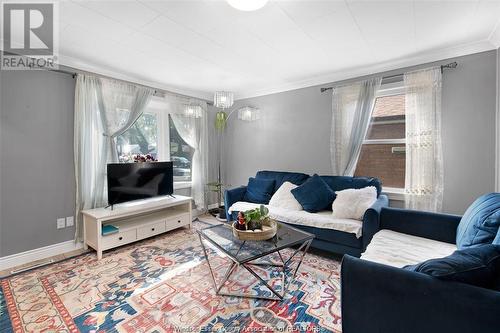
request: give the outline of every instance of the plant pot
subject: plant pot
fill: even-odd
[[[219,207],[219,218],[222,219],[227,219],[225,207],[224,205],[223,205]]]

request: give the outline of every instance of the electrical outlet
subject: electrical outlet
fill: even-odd
[[[72,216],[68,216],[70,217],[66,217],[66,227],[70,227],[74,225],[74,217]]]
[[[57,221],[57,229],[60,229],[65,228],[66,223],[65,218],[58,218]]]

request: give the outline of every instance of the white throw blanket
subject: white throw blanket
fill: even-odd
[[[290,224],[314,227],[324,229],[330,229],[355,234],[356,238],[360,238],[362,234],[362,221],[351,219],[342,219],[334,218],[331,211],[325,211],[317,213],[311,213],[304,211],[296,211],[265,205],[269,210],[269,216],[273,219]],[[245,202],[236,202],[228,209],[229,213],[236,211],[244,211],[260,207],[260,204]]]
[[[431,259],[444,257],[449,255],[457,249],[456,245],[415,236],[401,233],[390,230],[380,230],[374,236],[372,240],[360,258],[363,259],[395,267],[402,267],[419,263]]]

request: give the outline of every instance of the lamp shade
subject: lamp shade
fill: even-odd
[[[219,91],[214,93],[214,105],[215,107],[225,109],[229,108],[233,105],[234,99],[234,94],[231,92],[223,91]]]
[[[260,110],[257,108],[252,107],[248,106],[246,106],[239,109],[238,110],[238,119],[245,121],[254,121],[260,119]]]
[[[201,118],[202,116],[202,107],[199,105],[193,104],[189,104],[187,105],[186,105],[184,110],[184,114],[186,117],[195,118]]]

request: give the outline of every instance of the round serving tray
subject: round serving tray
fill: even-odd
[[[256,241],[268,240],[276,235],[277,231],[277,225],[276,220],[268,219],[263,222],[262,230],[258,229],[256,231],[248,230],[244,230],[246,231],[236,229],[233,222],[232,228],[234,236],[241,240]]]

